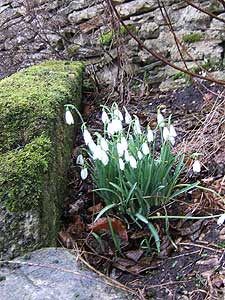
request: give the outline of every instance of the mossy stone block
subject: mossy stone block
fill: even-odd
[[[64,120],[64,105],[70,102],[79,108],[82,95],[82,75],[84,67],[81,62],[53,61],[44,62],[26,69],[0,81],[0,257],[11,258],[42,246],[51,246],[55,244],[61,211],[66,191],[66,172],[68,168],[76,126],[67,126]],[[74,115],[76,125],[77,119]]]

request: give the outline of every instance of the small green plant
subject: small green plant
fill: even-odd
[[[108,213],[113,211],[116,215],[126,223],[133,222],[140,228],[147,227],[155,241],[158,251],[160,250],[160,241],[158,233],[151,220],[155,217],[148,216],[153,207],[167,204],[172,199],[198,186],[198,183],[188,184],[179,184],[180,175],[184,168],[184,154],[180,153],[174,154],[172,150],[177,134],[171,122],[171,116],[166,120],[158,109],[157,120],[157,127],[153,130],[149,127],[146,129],[141,128],[139,120],[137,116],[132,117],[124,107],[125,116],[122,114],[115,102],[111,108],[103,107],[102,114],[103,136],[96,132],[93,139],[84,122],[82,128],[84,141],[87,147],[86,151],[89,158],[86,161],[81,154],[77,158],[77,163],[81,168],[81,178],[85,180],[90,172],[96,187],[95,191],[98,193],[105,203],[105,207],[99,213],[96,220],[106,213],[112,237],[118,252],[121,252],[120,244],[108,217]],[[75,108],[71,105],[67,105],[66,118],[68,124],[72,124],[71,115],[69,108]],[[198,160],[195,160],[193,167],[194,172],[199,173],[201,168]],[[149,247],[147,239],[144,241],[142,247]],[[160,150],[156,152],[156,145],[160,146]],[[169,216],[164,216],[168,222]]]
[[[111,43],[113,39],[114,33],[113,31],[107,31],[109,32],[103,33],[101,34],[98,40],[99,44],[103,46],[109,46]]]
[[[195,32],[194,33],[186,34],[182,36],[182,38],[183,42],[187,43],[191,44],[189,43],[194,43],[202,40],[204,36],[204,34],[203,33]]]

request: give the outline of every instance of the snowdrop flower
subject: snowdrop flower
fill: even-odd
[[[128,149],[128,146],[127,141],[125,137],[122,137],[121,140],[121,145],[123,146],[124,150],[124,151]]]
[[[170,139],[170,133],[168,128],[166,127],[164,127],[163,130],[163,137],[164,141],[169,141]]]
[[[76,160],[76,164],[81,165],[85,164],[84,163],[84,159],[81,153],[80,156],[79,154]]]
[[[89,145],[92,141],[93,143],[93,140],[91,136],[91,135],[87,129],[84,129],[83,136],[84,140],[86,145]]]
[[[102,149],[101,156],[101,160],[104,166],[106,166],[108,164],[109,160],[107,153],[103,150]]]
[[[81,169],[81,171],[80,175],[83,181],[84,180],[86,179],[88,175],[88,171],[87,168],[83,168],[85,169]]]
[[[132,121],[131,115],[130,115],[125,107],[124,106],[125,114],[125,122],[126,124],[130,124]]]
[[[165,121],[163,115],[159,112],[161,111],[158,111],[157,116],[157,122],[159,126],[160,127],[164,127],[165,125]]]
[[[163,130],[163,137],[164,141],[170,141],[173,146],[175,143],[175,137],[171,135],[170,130],[166,127],[164,127]],[[174,134],[173,130],[172,133],[173,134]]]
[[[104,124],[108,124],[109,123],[109,119],[108,115],[105,111],[104,109],[102,113],[101,119],[103,123]]]
[[[97,159],[101,160],[102,156],[102,151],[103,151],[100,145],[96,145],[95,149],[93,153],[93,160],[97,160]]]
[[[119,164],[120,170],[122,170],[123,171],[125,167],[125,165],[124,161],[120,158],[119,160]]]
[[[97,146],[93,140],[91,140],[88,145],[89,148],[92,153],[92,155],[95,151]]]
[[[225,221],[225,214],[222,214],[219,218],[217,222],[217,225],[221,226]]]
[[[113,112],[113,115],[121,121],[123,121],[123,116],[119,109],[117,108],[119,107],[116,107]]]
[[[124,148],[122,144],[123,143],[118,143],[117,146],[117,150],[119,157],[122,157],[124,152]]]
[[[141,160],[143,157],[143,155],[140,150],[139,152],[138,150],[137,155],[139,160]]]
[[[170,124],[169,129],[170,136],[175,138],[177,135],[176,131],[173,125],[171,125]]]
[[[128,150],[125,150],[124,153],[124,157],[126,162],[129,162],[130,160],[130,156]]]
[[[142,147],[142,151],[144,155],[148,155],[150,151],[149,150],[148,144],[145,142],[144,144],[143,142],[141,149]]]
[[[106,152],[109,150],[107,141],[105,140],[107,139],[101,138],[100,143],[101,148]]]
[[[122,124],[120,120],[117,120],[116,119],[112,120],[108,125],[107,130],[109,136],[111,136],[115,133],[120,132],[122,129]]]
[[[67,108],[65,114],[65,120],[68,125],[70,125],[74,124],[74,121],[73,116],[70,110]]]
[[[135,158],[133,158],[135,157],[131,155],[129,158],[130,165],[133,169],[137,168],[137,162]]]
[[[153,132],[149,127],[147,130],[147,139],[149,143],[153,142],[154,141],[154,137]]]
[[[199,161],[200,160],[195,160],[195,162],[193,164],[192,169],[193,167],[193,172],[196,173],[200,173],[201,169],[201,165]]]
[[[137,116],[135,116],[134,128],[134,132],[137,134],[141,134],[141,129],[139,120]]]

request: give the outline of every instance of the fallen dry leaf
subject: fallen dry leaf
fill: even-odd
[[[88,213],[93,214],[95,214],[101,211],[103,207],[101,203],[97,204],[93,206],[88,208]]]
[[[69,249],[72,249],[73,247],[73,240],[71,236],[68,232],[62,230],[62,231],[59,232],[58,236],[60,241],[62,242],[63,246]]]
[[[140,249],[138,250],[132,250],[125,253],[125,254],[127,258],[132,260],[136,262],[140,259],[144,252],[144,251]]]
[[[118,236],[122,239],[126,241],[128,241],[128,237],[126,228],[124,224],[118,219],[110,217],[110,219],[113,229]],[[106,217],[102,217],[104,218],[100,218],[98,221],[88,225],[88,230],[91,230],[95,232],[99,232],[103,230],[108,231],[110,231],[108,221]]]

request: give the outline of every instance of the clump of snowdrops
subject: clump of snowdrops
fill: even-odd
[[[103,106],[101,117],[103,129],[102,135],[97,132],[91,135],[84,122],[81,128],[86,147],[87,159],[81,154],[77,157],[77,163],[81,168],[81,177],[84,181],[90,173],[96,187],[95,191],[99,194],[105,204],[103,210],[98,214],[97,219],[108,212],[113,210],[115,214],[124,220],[129,223],[129,217],[133,221],[140,227],[147,225],[155,240],[158,250],[160,246],[158,233],[149,219],[149,214],[152,208],[158,206],[167,204],[171,199],[175,199],[179,195],[190,190],[198,185],[198,183],[190,184],[179,184],[179,179],[184,167],[184,153],[173,154],[172,150],[177,134],[170,117],[165,119],[159,109],[157,113],[157,126],[153,130],[148,126],[142,129],[139,119],[136,115],[132,117],[125,107],[120,111],[116,103],[113,103],[111,107]],[[73,124],[73,119],[70,110],[74,108],[79,113],[73,105],[67,105],[65,117],[68,124]],[[193,165],[193,171],[197,173],[200,172],[200,162],[196,159]]]

